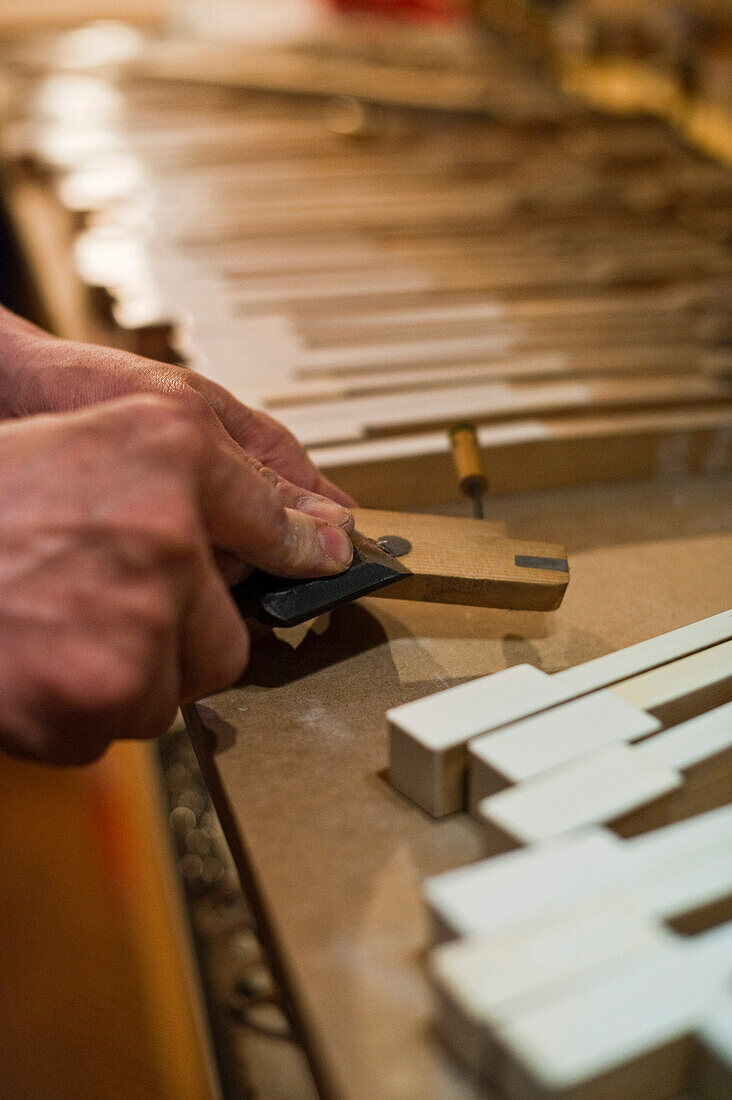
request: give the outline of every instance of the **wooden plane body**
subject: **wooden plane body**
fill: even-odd
[[[394,512],[368,509],[354,509],[358,531],[375,540],[387,535],[397,535],[408,540],[412,549],[400,559],[410,572],[380,592],[381,597],[518,610],[552,611],[560,605],[569,581],[569,570],[565,548],[558,544],[511,539],[498,535],[496,526],[478,519]]]

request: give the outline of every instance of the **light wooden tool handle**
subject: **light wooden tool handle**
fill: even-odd
[[[467,423],[461,423],[454,426],[449,433],[452,445],[453,460],[460,487],[463,492],[470,494],[471,490],[476,487],[482,492],[487,491],[488,483],[484,470],[482,458],[478,443],[474,425]]]
[[[411,573],[378,593],[383,597],[509,609],[550,611],[559,607],[569,580],[569,572],[565,549],[559,544],[521,541],[497,536],[491,526],[480,520],[363,509],[354,509],[357,530],[375,540],[390,535],[408,540],[412,549],[400,559]]]

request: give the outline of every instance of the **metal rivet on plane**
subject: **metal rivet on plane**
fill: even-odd
[[[406,539],[402,537],[393,535],[380,536],[376,541],[378,546],[387,553],[395,557],[400,557],[406,555],[411,551],[412,547],[411,543]]]

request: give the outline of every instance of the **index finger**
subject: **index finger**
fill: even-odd
[[[296,578],[329,575],[343,571],[351,562],[354,547],[346,532],[322,519],[284,506],[276,488],[231,447],[215,437],[210,447],[202,451],[198,465],[201,507],[205,525],[214,546],[257,568],[276,575]]]

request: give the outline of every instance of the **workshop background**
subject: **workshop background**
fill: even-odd
[[[84,770],[53,769],[0,757],[0,796],[4,841],[0,865],[0,994],[0,1093],[9,1100],[205,1100],[212,1097],[295,1100],[315,1097],[315,1087],[266,961],[184,727],[181,722],[157,745],[118,744],[98,763]],[[709,176],[732,165],[732,13],[728,4],[711,0],[567,0],[555,3],[523,0],[322,0],[179,0],[35,0],[4,0],[0,6],[0,121],[2,128],[0,239],[0,302],[62,335],[173,355],[161,317],[144,317],[133,340],[129,320],[140,300],[85,279],[77,241],[83,214],[59,197],[28,136],[34,93],[56,71],[84,71],[84,48],[134,51],[140,41],[182,42],[192,57],[226,41],[282,53],[275,82],[297,95],[296,42],[321,43],[320,52],[376,58],[370,80],[384,83],[366,108],[358,80],[351,94],[347,67],[328,109],[331,128],[367,141],[371,125],[388,127],[394,94],[401,112],[422,95],[428,109],[476,115],[475,88],[467,78],[456,92],[468,41],[471,71],[481,73],[481,50],[500,44],[509,77],[499,115],[508,120],[520,97],[536,98],[536,72],[553,94],[572,96],[608,118],[648,120],[680,148],[680,165],[698,160]],[[680,398],[675,409],[698,418],[685,429],[709,462],[704,425],[730,416],[720,380],[729,372],[730,337],[713,300],[709,307],[708,366],[691,399]],[[438,69],[455,104],[430,102],[423,85],[393,94],[387,74],[424,55],[427,72]],[[721,294],[730,294],[729,237],[720,232],[709,252],[727,250],[715,273]],[[723,222],[724,191],[709,184],[709,225]],[[644,465],[612,468],[612,445],[600,476],[646,476]],[[356,489],[362,488],[349,457],[332,463]],[[432,484],[448,484],[444,470]],[[693,464],[694,443],[683,452]],[[658,196],[638,193],[639,204]]]

